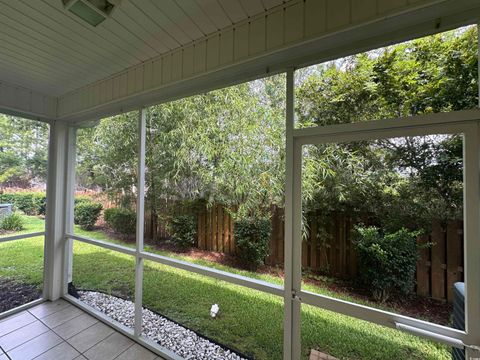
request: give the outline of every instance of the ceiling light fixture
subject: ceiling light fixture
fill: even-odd
[[[119,2],[119,0],[62,0],[64,7],[69,11],[91,25],[95,27],[101,23],[108,17],[112,14],[112,12]]]

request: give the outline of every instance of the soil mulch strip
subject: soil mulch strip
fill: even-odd
[[[37,285],[28,284],[21,282],[17,280],[2,278],[4,279],[0,279],[0,313],[7,311],[35,300],[41,298],[41,292],[39,290]]]

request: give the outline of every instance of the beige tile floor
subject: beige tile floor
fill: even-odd
[[[0,360],[98,360],[162,360],[158,356],[78,308],[63,300],[52,302],[47,302],[9,317],[0,320]]]

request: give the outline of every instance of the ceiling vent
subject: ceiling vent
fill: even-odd
[[[112,12],[118,4],[119,0],[62,0],[64,6],[67,10],[80,18],[89,24],[95,27],[101,23],[112,14]]]

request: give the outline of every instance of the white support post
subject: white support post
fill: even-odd
[[[144,249],[144,209],[145,187],[145,166],[146,132],[146,109],[144,108],[139,111],[138,129],[139,133],[138,164],[138,174],[137,197],[137,213],[136,236],[136,257],[135,280],[135,311],[134,334],[135,337],[140,337],[142,333],[142,313],[143,291],[143,267],[144,261],[141,255]]]
[[[71,126],[68,130],[67,149],[66,179],[65,224],[65,233],[74,233],[74,210],[76,163],[76,141],[77,129]],[[73,241],[69,238],[65,238],[66,244],[66,250],[64,270],[63,289],[63,294],[68,294],[68,285],[73,281]]]
[[[63,285],[67,253],[66,249],[65,230],[67,207],[67,181],[68,145],[69,129],[66,123],[56,121],[51,124],[50,131],[48,158],[47,193],[45,238],[44,281],[44,298],[52,301],[60,298],[63,294],[64,287]]]
[[[464,222],[465,234],[464,238],[465,270],[465,329],[467,333],[467,343],[473,347],[466,348],[466,359],[480,359],[480,258],[480,149],[480,124],[478,121],[473,130],[465,134],[464,155],[465,168],[464,172]],[[480,62],[480,24],[477,27],[477,53],[478,59]],[[480,106],[480,65],[478,71],[479,108]]]
[[[465,163],[464,184],[464,197],[465,201],[464,212],[464,222],[465,234],[464,238],[465,270],[465,328],[467,335],[466,344],[478,349],[466,348],[466,359],[480,359],[480,280],[480,211],[480,124],[477,122],[471,131],[465,133],[464,158]]]
[[[294,69],[287,70],[286,93],[286,168],[285,201],[285,257],[284,262],[285,266],[284,321],[284,359],[287,360],[300,358],[301,350],[301,339],[300,335],[301,323],[301,304],[299,296],[301,289],[301,172],[301,147],[295,143],[294,136]]]

